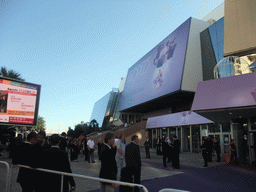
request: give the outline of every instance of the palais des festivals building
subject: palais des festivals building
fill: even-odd
[[[181,150],[185,152],[198,152],[203,137],[211,136],[219,138],[221,145],[221,153],[229,152],[230,139],[234,139],[237,146],[239,160],[245,162],[255,162],[256,130],[256,72],[256,24],[256,8],[255,1],[241,0],[227,0],[202,19],[189,18],[137,62],[129,68],[126,78],[122,78],[119,88],[111,91],[95,103],[91,118],[97,120],[100,126],[114,125],[120,128],[116,133],[125,133],[128,140],[132,134],[139,134],[141,147],[148,135],[154,149],[158,137],[167,136],[171,138],[175,134],[181,141]]]

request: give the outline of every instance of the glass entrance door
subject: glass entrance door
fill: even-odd
[[[211,136],[214,141],[215,136],[218,140],[219,142],[220,140],[221,152],[222,153],[228,153],[230,152],[229,148],[230,140],[230,133],[217,133],[213,134],[209,134],[209,136]]]
[[[222,138],[223,136],[221,147],[222,147],[221,150],[222,153],[229,153],[230,151],[229,147],[230,141],[230,134],[228,133],[224,134],[223,134]]]
[[[233,134],[235,142],[237,148],[237,152],[238,160],[241,162],[246,162],[246,163],[250,161],[249,150],[249,143],[247,137],[248,139],[248,130],[247,119],[237,119],[233,120],[233,125],[232,123],[233,129]]]

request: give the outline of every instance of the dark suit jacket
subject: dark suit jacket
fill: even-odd
[[[111,150],[106,144],[102,144],[101,151],[101,167],[99,177],[102,178],[112,180],[116,180],[117,170],[117,166],[115,158],[116,154],[116,148],[112,148],[111,146]]]
[[[60,142],[59,147],[60,149],[65,151],[67,147],[67,139],[63,137],[60,137]]]
[[[170,147],[168,143],[164,141],[162,143],[162,152],[164,156],[168,156],[170,152]]]
[[[17,159],[14,160],[15,164],[19,164],[28,166],[33,167],[34,167],[35,162],[36,158],[38,155],[38,151],[36,151],[36,147],[31,144],[27,143],[23,143],[20,147],[18,152]],[[35,184],[36,179],[34,175],[35,175],[35,171],[31,169],[23,168],[21,167],[18,174],[17,181],[19,183],[23,186],[30,186]]]
[[[177,138],[173,143],[173,148],[175,153],[179,153],[180,151],[180,145],[181,145],[179,140]]]
[[[47,149],[42,151],[42,156],[41,161],[39,167],[46,169],[64,172],[71,173],[72,173],[67,153],[59,148],[53,147],[49,149]],[[43,191],[57,191],[59,192],[61,189],[61,176],[57,174],[49,173],[45,173],[45,172],[40,176],[44,178],[40,178],[44,181],[44,184],[41,189]],[[73,177],[64,176],[64,178],[63,191],[67,192],[69,189],[69,184],[74,187],[75,183]]]
[[[9,152],[9,157],[12,158],[13,162],[15,159],[15,157],[16,159],[19,151],[19,148],[22,146],[23,142],[19,139],[17,137],[15,138],[12,137],[10,140],[10,142],[7,148],[7,149]],[[15,164],[15,162],[12,163]]]
[[[140,149],[139,145],[138,145],[133,142],[131,142],[131,143],[127,145],[125,149],[125,153],[126,167],[133,167],[137,169],[141,167],[141,162]]]
[[[144,143],[145,148],[149,148],[150,146],[150,144],[149,140],[146,140]]]

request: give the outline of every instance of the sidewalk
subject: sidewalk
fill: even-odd
[[[181,167],[190,167],[203,168],[204,162],[203,158],[201,153],[197,153],[181,152],[180,155],[180,163]],[[142,160],[148,162],[148,161],[154,163],[154,162],[159,163],[163,163],[163,160],[162,155],[156,155],[156,149],[151,149],[150,151],[151,159],[145,159],[145,152],[144,148],[141,148],[141,156]],[[218,157],[214,156],[212,158],[213,161],[208,163],[208,167],[213,166],[221,164],[226,163],[226,162],[223,156],[221,156],[221,162],[216,162]],[[172,167],[170,163],[168,167]]]
[[[213,162],[209,162],[207,167],[203,167],[204,163],[203,156],[199,153],[192,153],[184,152],[180,154],[180,164],[181,168],[179,170],[175,169],[176,170],[172,169],[171,163],[167,165],[167,168],[164,167],[162,157],[161,155],[156,155],[156,150],[151,148],[151,159],[145,159],[145,153],[144,149],[141,149],[142,166],[142,170],[141,175],[142,176],[141,183],[143,185],[151,192],[157,192],[165,188],[169,188],[190,191],[201,192],[199,191],[210,192],[222,192],[232,192],[255,191],[256,187],[256,169],[252,168],[251,166],[243,167],[244,163],[237,166],[232,166],[227,164],[223,156],[221,158],[221,162],[216,162],[217,158],[216,156],[213,156]],[[154,168],[157,173],[160,170],[165,170],[169,172],[167,176],[164,175],[156,177],[152,177],[147,179],[143,179],[144,176],[151,173],[148,172],[150,168]],[[99,188],[98,190],[89,191],[92,192],[100,192]],[[115,192],[119,192],[119,188],[115,188]],[[143,192],[142,188],[140,191]]]
[[[218,163],[216,161],[216,156],[213,156],[213,162],[209,162],[209,167],[204,169],[203,165],[204,163],[202,155],[199,153],[190,153],[184,152],[180,154],[180,161],[181,169],[172,169],[171,164],[167,164],[167,168],[164,167],[162,161],[162,156],[156,155],[156,150],[151,148],[151,159],[145,159],[145,152],[143,148],[141,150],[142,165],[141,180],[141,184],[146,186],[150,192],[157,192],[161,189],[166,188],[170,188],[194,191],[220,191],[221,184],[225,192],[232,191],[252,191],[256,189],[256,170],[249,166],[245,167],[242,167],[243,164],[238,164],[238,166],[231,166],[226,163],[224,158],[222,155],[221,158],[222,162]],[[79,162],[71,162],[71,166],[73,173],[78,174],[91,176],[95,177],[99,177],[100,163],[95,157],[97,163],[89,163],[84,161],[84,156],[79,155]],[[86,191],[95,192],[100,192],[100,183],[96,181],[86,180],[75,178],[77,188],[76,192],[82,192]],[[21,192],[21,189],[16,180],[18,172],[18,168],[14,168],[12,175],[11,186],[12,192]],[[5,167],[0,165],[0,192],[5,188]],[[10,159],[0,159],[0,161],[6,161],[10,164]],[[228,186],[231,186],[233,190],[228,190]],[[114,191],[118,192],[118,188]]]

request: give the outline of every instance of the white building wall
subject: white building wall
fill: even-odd
[[[194,92],[196,91],[197,83],[203,80],[202,67],[201,50],[200,37],[200,33],[211,25],[208,22],[192,18],[191,23],[187,48],[185,62],[182,79],[181,90]]]

